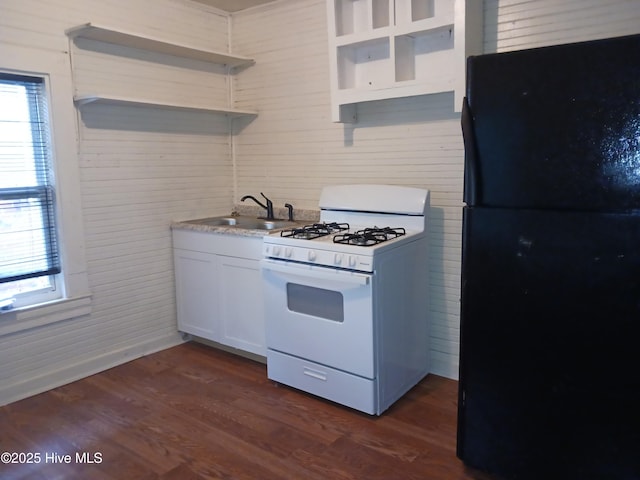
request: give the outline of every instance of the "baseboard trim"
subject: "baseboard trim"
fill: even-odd
[[[139,344],[131,345],[89,359],[81,363],[56,370],[48,371],[37,376],[8,385],[0,386],[0,406],[30,397],[114,367],[149,354],[153,353],[184,343],[184,341],[176,331],[176,334],[150,340]]]

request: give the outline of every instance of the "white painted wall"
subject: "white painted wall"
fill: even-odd
[[[377,102],[359,106],[359,124],[347,126],[330,122],[325,0],[284,0],[234,16],[232,52],[256,58],[257,64],[240,72],[235,81],[237,107],[258,108],[261,116],[251,122],[236,122],[237,135],[231,142],[224,123],[211,115],[142,110],[126,107],[96,107],[84,109],[78,117],[78,152],[83,236],[92,301],[92,314],[0,337],[0,405],[126,361],[177,342],[169,221],[226,212],[241,195],[265,191],[280,207],[286,200],[301,208],[315,208],[321,187],[326,184],[375,182],[424,187],[432,190],[431,275],[433,365],[436,373],[456,378],[459,328],[460,236],[463,150],[458,115],[452,113],[452,96],[447,94]],[[66,55],[69,45],[63,30],[90,21],[204,48],[228,50],[227,17],[187,0],[2,0],[0,7],[0,45]],[[485,51],[490,52],[640,32],[640,0],[485,0]],[[139,58],[139,53],[93,45],[94,49],[73,50],[77,88],[106,90],[131,97],[142,93],[172,100],[222,97],[228,86],[215,68]]]
[[[386,183],[430,188],[432,210],[430,270],[431,326],[432,365],[435,373],[454,378],[458,375],[460,272],[463,153],[459,114],[452,113],[453,95],[446,94],[376,102],[358,105],[358,124],[331,124],[325,0],[282,0],[268,6],[233,15],[233,45],[237,50],[256,58],[257,64],[237,78],[236,98],[259,109],[261,113],[236,139],[236,176],[238,196],[263,191],[280,206],[286,201],[303,208],[315,208],[322,185],[349,183]],[[612,0],[605,2],[593,0],[484,0],[484,49],[486,53],[635,33],[640,32],[640,0]]]
[[[73,107],[68,110],[78,126],[77,158],[80,195],[82,231],[91,300],[91,314],[0,336],[0,405],[21,398],[180,342],[176,327],[173,267],[169,225],[172,220],[228,212],[232,204],[232,167],[227,120],[216,115],[110,106],[87,106],[78,111]],[[0,7],[0,45],[4,49],[28,47],[30,52],[64,56],[68,73],[72,59],[75,90],[81,93],[97,93],[195,103],[207,97],[209,103],[227,101],[228,84],[224,70],[198,62],[182,60],[84,40],[81,49],[72,44],[72,57],[68,53],[70,45],[64,29],[88,22],[201,48],[228,51],[228,17],[195,3],[179,0],[3,0]],[[72,106],[72,90],[55,92],[56,96]],[[69,158],[56,158],[62,165]],[[0,331],[5,318],[0,316]]]

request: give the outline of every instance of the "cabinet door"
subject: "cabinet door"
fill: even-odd
[[[178,326],[179,331],[191,334],[211,340],[217,340],[216,335],[217,331],[216,322],[219,307],[217,283],[218,279],[218,259],[216,255],[186,250],[174,249],[174,256],[176,283],[176,295]]]
[[[220,342],[239,349],[260,355],[266,356],[263,296],[262,291],[262,282],[259,261],[233,257],[219,256],[220,265],[219,274],[220,298]]]

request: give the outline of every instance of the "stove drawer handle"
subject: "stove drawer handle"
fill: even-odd
[[[303,374],[313,378],[325,381],[327,380],[327,376],[325,372],[320,371],[316,370],[306,367],[304,367],[303,372]]]
[[[344,271],[321,267],[303,266],[287,263],[283,264],[276,261],[266,260],[262,260],[261,265],[263,269],[283,274],[315,279],[329,280],[335,282],[340,282],[355,285],[368,285],[370,282],[370,275]]]

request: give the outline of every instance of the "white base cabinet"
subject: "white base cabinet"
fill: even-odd
[[[224,256],[218,255],[219,265],[220,307],[220,343],[260,355],[266,355],[266,350],[263,301],[262,294],[262,281],[259,260]]]
[[[218,282],[219,272],[217,255],[188,250],[174,249],[174,256],[177,308],[178,330],[187,333],[213,340],[218,334],[215,322],[219,302],[216,287]]]
[[[178,327],[179,331],[258,355],[266,356],[266,348],[260,263],[263,237],[246,237],[175,229],[173,233]]]

